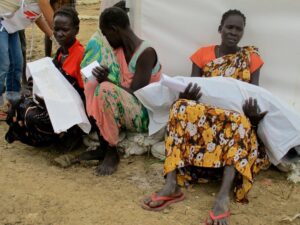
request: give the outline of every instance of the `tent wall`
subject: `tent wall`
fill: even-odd
[[[172,75],[190,75],[192,65],[188,57],[201,46],[220,43],[220,36],[218,32],[218,27],[223,13],[229,9],[239,9],[246,15],[247,19],[244,37],[239,45],[254,45],[258,47],[265,64],[261,71],[260,86],[264,87],[286,102],[300,112],[300,47],[299,43],[300,33],[300,1],[290,0],[203,0],[128,0],[128,4],[131,9],[130,14],[133,26],[136,32],[143,38],[151,42],[158,52],[165,73]]]

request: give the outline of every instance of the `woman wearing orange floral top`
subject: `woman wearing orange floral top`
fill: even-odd
[[[246,22],[246,17],[239,10],[230,10],[223,14],[220,26],[219,26],[218,30],[221,35],[222,40],[220,45],[212,45],[198,49],[190,58],[193,63],[192,72],[191,76],[196,76],[209,77],[220,76],[231,77],[243,81],[257,85],[259,84],[259,75],[263,62],[258,53],[258,49],[253,46],[249,46],[239,47],[238,44],[243,35]]]
[[[166,178],[166,183],[163,188],[146,198],[142,204],[143,209],[155,211],[162,210],[169,205],[176,202],[182,201],[185,197],[179,186],[187,186],[192,183],[202,182],[213,179],[222,179],[222,184],[205,224],[222,225],[229,224],[228,218],[230,214],[230,191],[233,186],[236,201],[244,203],[248,201],[247,195],[252,186],[254,177],[263,166],[268,165],[268,159],[263,149],[259,146],[255,128],[267,112],[261,112],[255,99],[248,99],[243,106],[244,114],[233,111],[215,107],[201,103],[201,96],[200,87],[190,84],[170,109],[170,115],[165,139],[166,159],[164,163],[164,174]],[[239,48],[237,44],[242,36],[246,18],[238,10],[230,10],[223,15],[222,21],[219,29],[222,35],[222,44],[218,46],[213,46],[200,49],[191,58],[194,63],[192,76],[228,76],[258,85],[259,69],[263,63],[255,52],[254,48],[249,47]]]

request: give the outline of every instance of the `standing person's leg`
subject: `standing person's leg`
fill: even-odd
[[[52,51],[52,42],[48,36],[46,34],[44,38],[45,50],[45,56],[47,57],[51,57]]]
[[[51,57],[52,51],[52,42],[50,38],[46,35],[44,37],[44,44],[45,56],[47,57]],[[59,4],[57,0],[50,0],[50,4],[54,12],[59,8],[58,5]]]
[[[0,106],[1,108],[4,104],[4,99],[3,95],[5,90],[5,82],[9,69],[10,62],[9,59],[9,35],[1,24],[1,20],[0,22]]]
[[[22,84],[27,84],[26,73],[26,41],[25,30],[21,30],[20,32],[19,30],[19,35],[20,39],[22,52],[23,60],[23,65],[22,80]]]
[[[9,34],[9,58],[10,62],[9,71],[7,75],[6,82],[6,95],[7,99],[9,102],[18,100],[20,97],[21,84],[21,80],[23,68],[23,59],[21,45],[20,41],[19,34],[20,33],[16,32],[12,34]]]

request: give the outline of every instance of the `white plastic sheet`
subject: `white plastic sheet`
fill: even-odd
[[[300,35],[300,1],[294,0],[181,0],[127,0],[130,11],[130,15],[134,29],[142,38],[152,43],[157,51],[165,73],[170,74],[174,74],[186,76],[190,75],[192,65],[188,57],[201,46],[220,43],[220,37],[218,30],[222,14],[229,9],[239,9],[245,14],[247,18],[244,36],[240,45],[254,45],[258,47],[265,64],[261,71],[261,86],[265,88],[300,112],[300,70],[300,47],[298,43]]]
[[[286,153],[293,147],[300,145],[300,115],[291,108],[268,91],[260,87],[236,80],[232,78],[217,77],[213,78],[170,77],[162,82],[153,83],[135,92],[137,97],[148,110],[150,119],[149,130],[149,135],[158,131],[167,124],[168,120],[169,110],[172,104],[178,97],[179,92],[175,89],[191,82],[196,83],[201,86],[202,95],[200,102],[225,109],[232,110],[243,113],[242,106],[246,99],[250,97],[256,98],[262,111],[269,111],[260,123],[258,129],[258,135],[267,147],[269,156],[272,163],[277,165]],[[178,85],[179,82],[183,85]]]
[[[92,70],[96,67],[100,66],[98,62],[96,61],[95,61],[91,63],[85,67],[81,69],[81,74],[83,74],[86,79],[91,80],[95,79],[95,78],[92,73]]]
[[[27,70],[33,78],[34,85],[33,89],[34,93],[44,98],[48,113],[55,133],[60,133],[65,131],[77,124],[85,133],[90,133],[91,125],[86,115],[84,106],[82,101],[78,93],[72,86],[63,76],[53,63],[51,58],[47,57],[27,64]]]

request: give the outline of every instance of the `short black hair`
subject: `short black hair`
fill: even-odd
[[[130,25],[129,18],[127,14],[123,9],[116,7],[111,7],[106,9],[101,13],[100,18],[100,24],[104,26],[104,27],[108,27],[117,26],[124,29],[128,28]]]
[[[75,27],[79,27],[80,21],[78,14],[78,12],[73,8],[75,7],[68,6],[64,6],[60,8],[56,11],[55,12],[53,18],[58,15],[66,16],[70,18],[72,21],[72,22]]]
[[[246,24],[246,18],[244,14],[240,11],[236,9],[231,9],[227,11],[222,15],[221,24],[220,22],[220,27],[222,27],[223,26],[225,21],[229,16],[233,15],[237,15],[242,17],[244,22],[244,27]]]
[[[113,5],[115,7],[121,8],[123,10],[127,13],[129,12],[129,8],[126,7],[126,1],[122,0],[123,1],[120,1]]]

